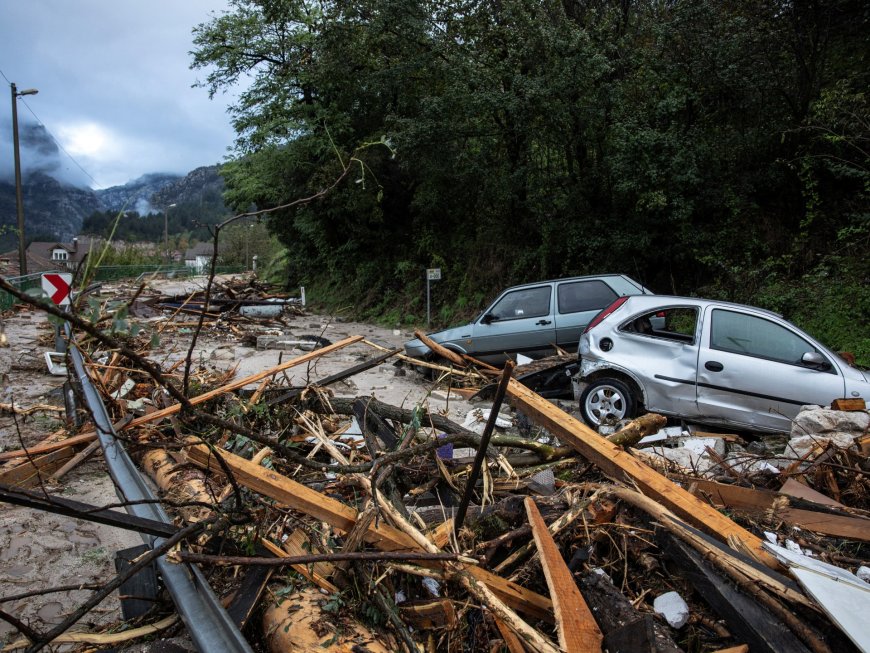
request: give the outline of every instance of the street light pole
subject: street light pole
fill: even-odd
[[[18,93],[16,83],[11,83],[13,136],[14,166],[16,201],[18,235],[19,243],[19,275],[27,275],[25,240],[25,233],[20,162],[19,137],[17,114],[17,98],[21,96],[38,94],[37,89],[27,89]]]
[[[169,209],[176,207],[175,203],[168,205],[164,213],[164,241],[166,260],[167,264],[169,264],[170,255],[168,243],[168,219]]]

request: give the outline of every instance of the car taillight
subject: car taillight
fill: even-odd
[[[616,310],[624,303],[628,300],[628,296],[624,296],[618,298],[610,305],[598,313],[588,324],[582,333],[586,333],[590,331]]]

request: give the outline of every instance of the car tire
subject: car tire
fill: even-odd
[[[617,421],[622,419],[635,417],[638,403],[632,390],[626,383],[618,379],[606,377],[592,380],[580,395],[579,406],[582,416],[586,423],[594,428],[600,426],[603,420],[613,419]]]

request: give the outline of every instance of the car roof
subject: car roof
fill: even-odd
[[[669,295],[632,295],[627,298],[627,305],[633,306],[655,307],[661,305],[683,304],[694,305],[700,307],[714,306],[715,307],[728,307],[742,309],[747,309],[775,317],[782,318],[783,316],[773,311],[755,306],[736,303],[727,301],[701,298]]]
[[[627,280],[633,284],[638,286],[639,289],[644,290],[645,288],[641,283],[626,275],[618,273],[607,273],[603,274],[578,276],[550,279],[542,280],[520,284],[506,288],[505,291],[551,283],[571,281],[589,280],[593,280],[617,277]]]

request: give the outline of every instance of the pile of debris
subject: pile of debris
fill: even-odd
[[[159,526],[53,496],[12,488],[3,474],[2,498],[90,519],[106,518],[163,538],[119,576],[119,586],[152,560],[199,567],[253,649],[268,651],[537,651],[870,651],[870,635],[862,620],[870,604],[868,465],[868,411],[816,409],[803,411],[782,454],[734,435],[676,431],[659,416],[647,414],[604,437],[515,379],[512,364],[500,371],[463,356],[448,357],[447,365],[424,364],[444,374],[437,383],[450,388],[458,378],[490,386],[489,399],[461,425],[422,404],[406,407],[386,404],[371,396],[337,397],[328,386],[399,356],[399,351],[379,352],[363,363],[304,387],[288,387],[280,374],[364,340],[357,336],[330,343],[245,379],[203,374],[185,386],[148,362],[145,342],[88,352],[90,360],[111,360],[94,381],[112,424],[87,427],[61,443],[79,450],[72,463],[114,434],[153,481],[174,523]],[[141,607],[126,627],[180,628],[154,582],[137,585]],[[61,446],[47,442],[29,451],[1,454],[20,470]],[[50,634],[26,631],[21,633],[44,643]],[[213,312],[211,302],[194,310]]]

